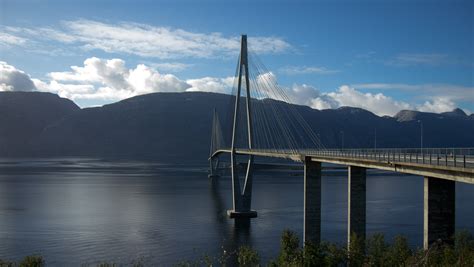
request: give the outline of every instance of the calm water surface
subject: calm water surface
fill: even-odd
[[[31,254],[43,254],[49,266],[66,265],[94,264],[105,261],[127,264],[139,261],[149,265],[171,265],[184,260],[193,260],[205,254],[216,255],[225,250],[230,251],[240,244],[248,244],[257,249],[264,261],[274,257],[279,247],[279,237],[284,228],[289,228],[302,235],[303,197],[303,177],[294,173],[260,171],[256,173],[253,192],[253,206],[258,212],[258,218],[252,219],[250,225],[241,225],[226,217],[226,209],[231,207],[231,188],[230,177],[224,176],[212,183],[207,177],[207,165],[191,164],[183,165],[133,161],[112,161],[89,159],[71,159],[15,160],[1,159],[0,167],[0,258],[16,260]],[[371,171],[367,181],[367,233],[383,232],[389,240],[397,234],[407,235],[413,247],[422,246],[423,194],[423,181],[421,177],[397,175]],[[346,239],[347,180],[344,172],[333,172],[323,177],[322,239],[343,243]],[[474,185],[458,184],[456,188],[456,227],[474,231]]]

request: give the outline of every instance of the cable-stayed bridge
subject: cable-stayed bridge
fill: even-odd
[[[376,169],[424,176],[424,247],[428,248],[430,244],[438,240],[451,243],[455,229],[455,182],[474,183],[474,148],[426,148],[354,149],[327,149],[321,142],[318,134],[294,105],[287,105],[295,102],[292,95],[277,84],[274,75],[266,69],[257,56],[247,50],[247,36],[243,35],[241,41],[241,50],[236,70],[233,89],[230,96],[226,127],[222,127],[217,112],[214,113],[210,152],[210,178],[218,178],[216,171],[219,165],[219,157],[230,154],[230,169],[232,177],[233,208],[227,212],[231,218],[249,218],[257,216],[257,212],[251,209],[253,170],[255,158],[260,157],[293,160],[304,164],[304,229],[303,238],[304,242],[320,243],[321,229],[321,192],[322,164],[327,163],[348,166],[348,243],[353,233],[365,239],[366,229],[366,169]],[[239,168],[239,162],[244,162],[245,168],[243,172]]]

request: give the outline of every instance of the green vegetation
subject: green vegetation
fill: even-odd
[[[349,251],[347,248],[324,242],[319,245],[307,244],[302,250],[299,246],[299,241],[296,234],[288,230],[283,233],[281,240],[281,250],[276,261],[269,264],[273,266],[344,266],[348,265],[352,266],[420,266],[474,266],[474,239],[472,235],[465,231],[459,232],[455,237],[455,245],[451,246],[440,243],[433,244],[429,250],[418,249],[414,251],[410,249],[406,238],[401,236],[396,236],[392,244],[387,243],[382,234],[375,234],[365,241],[356,236],[352,236],[352,241],[349,247]]]
[[[470,267],[474,266],[474,237],[466,231],[462,231],[456,234],[454,245],[448,245],[440,243],[433,244],[429,250],[417,249],[410,249],[406,238],[401,236],[395,237],[392,243],[388,243],[382,234],[374,234],[365,241],[355,235],[351,237],[352,241],[349,248],[326,242],[319,244],[307,244],[302,248],[298,236],[290,230],[285,230],[281,236],[280,245],[280,250],[276,258],[265,264],[260,262],[260,258],[258,252],[247,246],[242,246],[238,250],[231,252],[223,250],[222,255],[215,257],[204,255],[198,260],[181,262],[176,266],[214,266],[235,265],[246,267],[255,266],[347,266],[355,267],[421,266],[449,266]],[[40,256],[28,256],[19,262],[15,262],[0,260],[0,267],[40,267],[45,266],[45,260]],[[98,263],[97,267],[106,267],[123,266],[123,264],[107,263]],[[143,263],[136,263],[131,266],[143,266]]]
[[[22,260],[18,263],[10,261],[5,261],[1,259],[0,260],[0,267],[41,267],[45,266],[45,262],[42,256],[32,255],[31,256],[27,256]]]
[[[258,266],[260,261],[260,259],[258,253],[254,250],[247,246],[243,246],[239,248],[239,249],[237,257],[239,266],[246,267],[254,266]]]
[[[296,234],[286,229],[282,235],[280,252],[276,260],[268,264],[271,266],[343,266],[350,265],[351,267],[366,266],[459,266],[474,266],[474,239],[472,235],[465,231],[459,232],[455,237],[455,245],[452,246],[440,243],[433,244],[429,250],[418,249],[414,251],[410,249],[406,238],[401,236],[396,236],[392,244],[387,243],[382,234],[375,234],[365,241],[355,235],[351,237],[352,241],[348,248],[324,242],[319,245],[307,244],[303,249],[299,247],[299,240]]]
[[[414,250],[409,248],[407,239],[402,236],[396,236],[391,244],[387,242],[382,234],[375,234],[365,240],[355,235],[351,236],[352,241],[349,248],[326,242],[317,245],[313,244],[307,244],[302,248],[298,236],[290,230],[285,230],[281,236],[280,245],[280,250],[277,257],[268,263],[261,263],[257,252],[248,247],[242,247],[235,253],[225,253],[215,261],[208,256],[198,261],[182,263],[178,266],[218,266],[225,265],[232,255],[237,255],[237,262],[239,266],[269,266],[273,267],[280,266],[340,266],[365,267],[418,266],[451,266],[470,267],[474,266],[474,237],[466,231],[459,232],[455,237],[455,245],[451,246],[440,243],[433,244],[429,250],[418,249]]]

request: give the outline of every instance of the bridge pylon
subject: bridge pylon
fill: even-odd
[[[216,150],[220,148],[222,140],[220,123],[216,109],[214,109],[213,114],[213,122],[212,129],[210,150],[209,159],[209,165],[210,163],[208,177],[212,179],[215,179],[219,177],[218,171],[219,167],[219,158],[217,157],[213,158],[213,154]]]
[[[234,112],[232,133],[231,156],[232,194],[233,192],[233,209],[226,211],[230,218],[252,218],[257,217],[257,212],[251,209],[252,188],[253,166],[254,156],[249,154],[245,175],[245,179],[243,188],[241,187],[235,150],[239,117],[240,105],[242,86],[242,79],[245,78],[246,105],[248,144],[249,151],[253,146],[253,138],[251,110],[250,79],[249,78],[248,54],[247,47],[247,35],[241,35],[241,47],[238,71],[238,84]]]

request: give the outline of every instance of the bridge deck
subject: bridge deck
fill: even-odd
[[[391,150],[387,149],[375,150],[324,150],[316,151],[308,150],[292,151],[288,150],[236,149],[235,155],[252,155],[262,157],[289,159],[296,161],[304,161],[305,157],[310,157],[312,161],[362,167],[391,171],[416,175],[432,177],[467,183],[474,184],[474,155],[471,154],[472,149],[465,149],[466,153],[459,153],[458,149],[457,151],[425,150],[408,149],[406,150]],[[220,149],[213,153],[212,158],[223,153],[231,153],[231,149]]]

